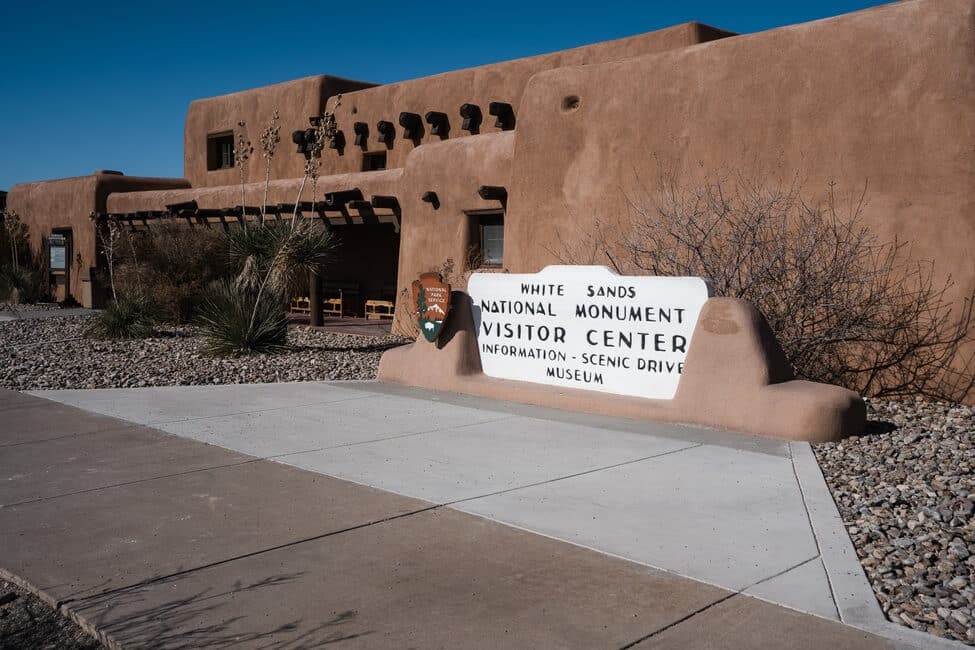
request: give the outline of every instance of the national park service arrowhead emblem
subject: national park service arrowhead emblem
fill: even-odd
[[[412,283],[412,291],[418,325],[426,340],[432,343],[437,340],[450,307],[451,286],[443,281],[442,277],[439,273],[431,272],[421,274],[419,279]]]

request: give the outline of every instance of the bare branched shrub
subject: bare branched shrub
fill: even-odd
[[[31,247],[28,227],[14,211],[3,210],[0,214],[0,300],[7,301],[15,304],[36,302],[44,298],[48,292],[46,269],[44,263],[46,258],[40,254],[35,254]]]
[[[118,221],[113,219],[99,220],[93,211],[89,216],[95,223],[96,237],[106,264],[109,287],[111,291],[113,301],[118,302],[118,293],[116,283],[116,264],[120,262],[123,255],[123,238],[128,238]]]
[[[198,312],[205,289],[213,282],[229,275],[226,259],[226,242],[222,231],[188,227],[174,220],[158,220],[151,228],[143,232],[124,232],[120,248],[123,254],[114,270],[120,296],[144,295],[155,307],[160,320],[183,325],[193,320]]]
[[[663,177],[658,192],[630,200],[633,228],[624,238],[630,264],[641,272],[656,275],[701,276],[710,282],[716,295],[747,299],[765,315],[799,377],[845,386],[871,397],[917,395],[939,399],[958,400],[975,386],[972,358],[961,359],[961,351],[972,344],[972,295],[953,305],[947,297],[953,281],[936,282],[931,262],[914,260],[903,241],[883,241],[862,222],[864,195],[853,198],[841,215],[832,184],[823,203],[807,203],[798,180],[785,187],[774,187],[741,179],[712,179],[695,188],[684,188],[670,177]]]

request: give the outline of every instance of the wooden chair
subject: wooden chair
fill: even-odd
[[[365,318],[369,320],[393,319],[395,310],[395,303],[387,300],[367,300],[365,303]]]
[[[295,297],[291,299],[290,308],[291,313],[310,314],[310,299],[307,297]]]

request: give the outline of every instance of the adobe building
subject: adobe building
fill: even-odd
[[[975,238],[975,0],[909,0],[837,17],[743,36],[695,23],[585,47],[380,86],[323,75],[192,102],[185,121],[183,178],[139,178],[101,170],[89,176],[16,185],[9,192],[8,207],[29,223],[36,246],[60,234],[69,261],[59,277],[59,299],[69,294],[88,307],[99,302],[97,245],[90,213],[120,215],[137,225],[169,213],[196,227],[214,226],[235,214],[241,203],[238,171],[233,164],[234,131],[242,120],[256,149],[246,166],[246,206],[261,205],[264,173],[257,139],[274,110],[280,111],[282,135],[309,128],[309,119],[333,110],[340,136],[324,156],[317,198],[307,185],[298,199],[306,157],[283,136],[271,169],[269,203],[286,217],[296,207],[304,217],[327,219],[343,241],[340,257],[328,270],[329,282],[352,289],[360,305],[369,298],[394,298],[422,272],[440,269],[449,258],[460,270],[476,248],[481,266],[517,273],[535,272],[559,259],[567,244],[582,242],[598,223],[626,230],[630,197],[658,175],[660,160],[672,161],[678,174],[689,181],[721,169],[759,178],[773,168],[800,173],[807,189],[824,189],[834,179],[840,192],[869,188],[864,220],[884,240],[910,241],[915,258],[934,260],[936,278],[953,277],[952,299],[960,301],[975,290],[975,270],[970,251]],[[398,300],[397,314],[408,314],[408,300]],[[451,279],[463,290],[463,274]]]

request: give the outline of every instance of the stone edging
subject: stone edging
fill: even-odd
[[[963,650],[971,647],[960,642],[938,637],[889,621],[885,616],[866,577],[810,444],[801,442],[789,442],[795,470],[834,598],[843,623],[891,640],[899,647],[944,650]]]

